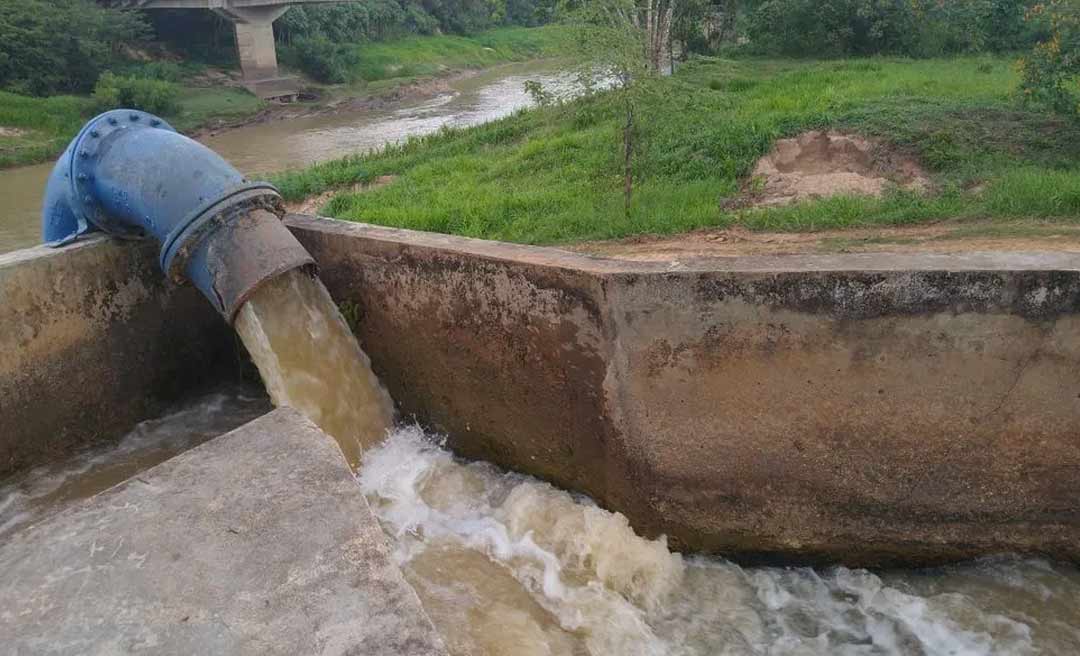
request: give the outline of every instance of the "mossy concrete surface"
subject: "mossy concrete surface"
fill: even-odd
[[[0,600],[0,630],[6,654],[95,654],[144,652],[158,654],[361,654],[373,656],[433,656],[445,654],[442,643],[397,566],[393,564],[385,538],[334,441],[296,411],[282,408],[17,533],[0,546]]]

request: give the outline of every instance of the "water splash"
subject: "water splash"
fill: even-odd
[[[302,412],[337,442],[353,470],[359,465],[364,448],[373,445],[383,438],[393,421],[393,402],[372,371],[369,361],[322,283],[304,270],[294,270],[282,274],[262,285],[242,307],[236,318],[235,327],[257,367],[273,403],[278,406],[290,406]]]
[[[502,471],[486,463],[462,463],[418,427],[405,427],[367,453],[358,480],[394,543],[396,557],[454,654],[566,654],[600,656],[666,655],[873,656],[981,656],[1080,653],[1080,573],[1073,567],[1036,560],[998,559],[936,570],[879,572],[841,568],[744,568],[720,559],[684,558],[669,551],[664,540],[646,540],[634,534],[625,518],[532,478]]]

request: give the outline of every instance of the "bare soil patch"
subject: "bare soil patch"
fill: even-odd
[[[833,132],[811,131],[794,138],[778,140],[770,153],[758,161],[742,197],[734,201],[735,206],[778,206],[805,200],[841,195],[881,196],[891,186],[922,192],[930,188],[930,179],[915,160],[878,141],[855,135]]]
[[[739,228],[699,231],[673,237],[641,237],[614,241],[588,242],[565,247],[575,251],[618,259],[638,261],[670,261],[714,257],[850,252],[932,252],[937,253],[987,251],[1047,251],[1080,252],[1080,227],[1063,225],[1011,226],[941,224],[928,226],[842,230],[807,233],[771,233],[753,232]]]
[[[16,138],[21,137],[29,133],[29,131],[25,129],[13,127],[0,126],[0,137]]]

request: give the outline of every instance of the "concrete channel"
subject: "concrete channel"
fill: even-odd
[[[622,512],[643,535],[667,534],[677,547],[723,554],[747,562],[840,562],[851,565],[934,564],[1006,551],[1080,561],[1080,305],[1080,256],[1059,253],[761,256],[650,264],[604,259],[557,250],[480,241],[292,215],[286,222],[318,262],[321,278],[346,314],[403,415],[448,435],[453,449],[588,494],[604,507]],[[353,592],[392,590],[405,613],[359,599],[378,619],[395,614],[399,623],[352,625],[275,624],[270,610],[256,616],[287,634],[281,645],[361,643],[376,633],[418,636],[417,649],[391,653],[439,653],[441,647],[389,561],[359,492],[343,493],[348,469],[325,462],[323,435],[294,414],[280,410],[21,532],[0,547],[0,563],[11,573],[5,594],[29,602],[0,616],[29,652],[74,574],[57,582],[50,574],[62,559],[101,574],[100,608],[87,610],[86,622],[110,621],[116,640],[161,640],[174,651],[213,651],[246,641],[244,596],[228,602],[218,617],[236,630],[157,632],[148,618],[140,634],[108,609],[158,603],[150,617],[171,621],[186,597],[165,603],[120,569],[97,568],[97,547],[81,538],[57,539],[75,526],[97,525],[112,539],[136,539],[158,522],[219,554],[216,539],[235,557],[272,533],[285,544],[312,519],[311,509],[341,491],[349,512],[320,516],[325,541],[273,555],[282,572],[346,572]],[[227,325],[192,289],[165,282],[155,265],[153,247],[94,238],[60,251],[36,247],[0,257],[0,473],[16,472],[119,433],[236,362],[238,347]],[[230,472],[242,452],[265,458],[287,489],[313,486],[311,504],[286,503],[265,531],[221,532],[199,513],[184,512],[184,488],[233,484],[216,496],[244,503],[261,488],[241,489]],[[250,593],[273,608],[286,602],[287,585]],[[180,573],[184,566],[150,559],[146,576]],[[340,598],[346,588],[330,586],[317,596],[319,605]],[[190,507],[212,507],[212,499],[193,489]],[[230,580],[245,568],[206,569]],[[367,517],[359,529],[345,515]],[[246,439],[258,448],[229,448]],[[267,434],[281,427],[280,444]]]

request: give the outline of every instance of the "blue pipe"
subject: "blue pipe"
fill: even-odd
[[[107,111],[86,124],[58,160],[47,183],[42,213],[42,231],[45,242],[57,248],[97,230],[123,239],[153,238],[161,245],[159,266],[173,279],[190,279],[229,322],[258,285],[281,272],[298,267],[313,268],[315,262],[279,220],[285,212],[278,191],[267,182],[252,182],[210,149],[176,132],[162,119],[137,110]]]

